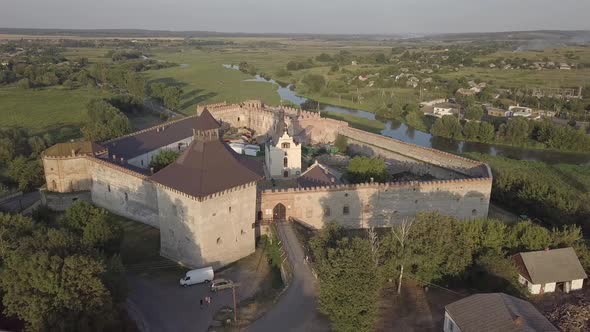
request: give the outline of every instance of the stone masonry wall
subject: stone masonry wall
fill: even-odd
[[[404,218],[411,218],[421,211],[437,211],[444,215],[453,216],[462,219],[468,219],[478,217],[487,217],[490,197],[491,186],[492,180],[488,179],[473,179],[382,184],[348,185],[307,189],[268,190],[262,192],[260,209],[264,219],[272,218],[273,208],[280,203],[286,207],[287,217],[299,219],[316,228],[321,228],[323,224],[329,221],[335,221],[348,228],[364,228],[368,226],[382,227],[390,225],[389,215],[393,223],[398,222]]]
[[[256,185],[252,183],[245,186],[241,186],[205,199],[195,199],[189,196],[159,185],[157,191],[160,220],[161,255],[184,265],[194,268],[210,266],[216,269],[242,258],[254,252],[255,248],[255,230],[253,226],[256,210]]]
[[[159,228],[158,213],[158,204],[156,190],[154,184],[144,176],[139,175],[97,159],[93,159],[92,183],[93,182],[91,193],[94,204],[104,208],[116,214]]]
[[[44,172],[48,190],[63,193],[75,191],[81,191],[90,190],[91,184],[91,166],[88,161],[84,156],[73,156],[71,157],[44,157],[43,162]]]

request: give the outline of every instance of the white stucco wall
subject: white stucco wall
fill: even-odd
[[[135,157],[128,160],[127,163],[134,166],[145,169],[148,169],[150,163],[154,157],[164,150],[168,150],[181,151],[185,150],[190,144],[193,140],[193,136],[192,135],[189,137],[181,140],[168,145],[149,152]]]
[[[266,147],[265,163],[270,176],[274,178],[284,178],[284,172],[288,171],[288,178],[294,178],[301,174],[301,145],[295,143],[293,139],[286,132],[276,144],[267,144]],[[284,158],[287,157],[287,167],[284,167]],[[289,144],[289,148],[282,148],[283,144]]]
[[[521,275],[519,273],[518,281],[519,279],[519,283],[526,286],[529,292],[529,293],[537,295],[537,294],[554,292],[556,288],[556,284],[555,282],[551,283],[541,284],[532,284]],[[543,289],[543,292],[541,292],[541,289]]]
[[[583,279],[579,279],[577,280],[573,280],[571,283],[571,290],[575,290],[582,289],[583,287]]]

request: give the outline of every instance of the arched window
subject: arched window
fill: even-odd
[[[287,148],[286,149],[290,148],[290,143],[282,143],[281,147],[283,148]]]
[[[284,176],[285,178],[289,177],[289,171],[287,170],[284,171]]]
[[[51,185],[51,189],[54,191],[58,190],[57,189],[57,185],[55,180],[52,180]]]
[[[285,156],[283,162],[284,160],[284,167],[288,167],[288,158],[286,157]]]

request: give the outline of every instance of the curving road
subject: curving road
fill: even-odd
[[[261,318],[249,326],[246,330],[250,332],[303,331],[330,331],[329,323],[327,319],[321,315],[317,309],[317,298],[318,288],[317,281],[313,275],[308,265],[304,263],[305,259],[305,255],[303,249],[296,236],[290,222],[277,222],[277,229],[280,238],[288,255],[288,258],[293,268],[293,279],[288,289],[281,297],[275,306]]]

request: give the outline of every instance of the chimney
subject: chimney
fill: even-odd
[[[116,160],[117,159],[115,154],[114,155],[113,153],[112,158],[115,162]]]
[[[124,159],[122,156],[120,159],[121,164],[124,164]]]
[[[152,174],[153,176],[154,172],[154,168],[152,167],[150,167],[150,174]]]

